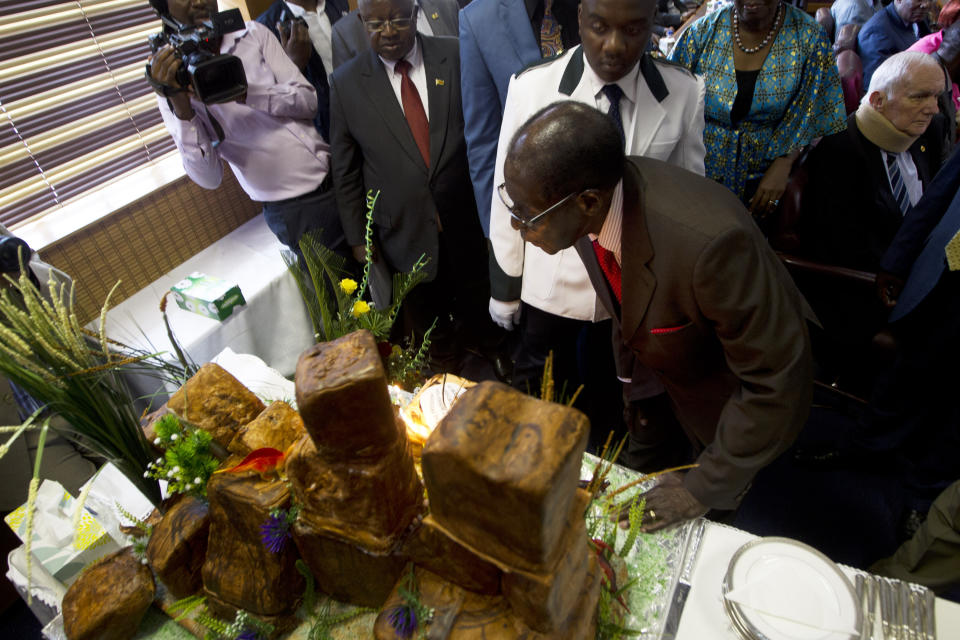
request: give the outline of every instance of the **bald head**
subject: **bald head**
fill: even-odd
[[[554,103],[537,112],[521,126],[511,141],[505,164],[505,174],[522,175],[539,183],[543,191],[541,195],[548,199],[559,198],[571,192],[594,188],[605,189],[614,187],[623,174],[624,156],[620,135],[613,121],[600,111],[578,102],[568,101]]]

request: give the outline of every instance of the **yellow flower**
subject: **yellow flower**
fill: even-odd
[[[352,295],[357,288],[358,284],[355,280],[347,278],[340,280],[339,285],[342,291],[348,295]]]
[[[359,300],[354,303],[350,313],[354,316],[353,317],[357,318],[364,314],[368,313],[370,310],[370,306],[367,302],[362,300]]]

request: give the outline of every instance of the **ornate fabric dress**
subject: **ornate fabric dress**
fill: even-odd
[[[802,147],[818,137],[842,131],[846,126],[844,104],[837,71],[830,44],[818,23],[801,11],[787,4],[783,22],[759,73],[751,106],[747,116],[735,127],[731,125],[730,113],[738,90],[734,61],[731,6],[700,19],[687,29],[671,54],[671,58],[704,78],[706,84],[704,141],[706,148],[705,168],[707,176],[725,185],[743,200],[753,194],[745,193],[747,182],[759,180],[776,158]]]

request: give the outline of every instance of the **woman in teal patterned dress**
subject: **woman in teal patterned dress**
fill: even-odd
[[[695,21],[683,34],[670,57],[704,78],[706,86],[705,117],[706,175],[728,187],[749,206],[754,216],[761,217],[775,210],[785,189],[793,162],[803,148],[816,138],[843,130],[847,124],[838,74],[830,44],[821,27],[808,14],[776,0],[734,0],[734,4]]]

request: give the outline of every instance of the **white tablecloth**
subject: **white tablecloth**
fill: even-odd
[[[708,521],[693,571],[690,589],[676,636],[676,640],[741,640],[723,608],[721,585],[731,559],[736,551],[744,544],[758,537],[750,533]],[[935,611],[938,640],[960,640],[960,604],[937,598]],[[856,572],[848,567],[840,566],[852,581]]]
[[[232,315],[221,322],[181,309],[169,296],[167,310],[174,333],[196,364],[206,363],[227,346],[239,353],[254,354],[285,376],[293,375],[299,354],[313,343],[312,326],[298,289],[280,254],[281,244],[267,227],[260,214],[109,311],[107,321],[107,336],[126,344],[156,351],[172,352],[159,307],[160,299],[167,290],[187,275],[196,271],[231,281],[239,285],[247,304],[234,310]],[[156,381],[139,380],[132,384],[134,393],[145,394],[155,391]]]

